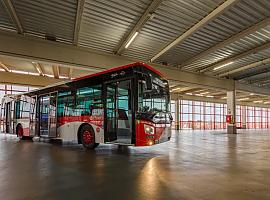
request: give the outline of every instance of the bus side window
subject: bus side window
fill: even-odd
[[[58,94],[57,111],[57,115],[60,117],[67,116],[71,116],[75,115],[74,110],[74,96],[72,92],[70,91],[66,91],[64,92],[59,92]]]
[[[99,108],[103,108],[103,106],[101,96],[102,92],[102,88],[101,83],[100,85],[90,86],[88,87],[78,88],[76,94],[76,107],[75,109],[80,116],[85,116],[92,115],[93,108],[94,109]]]
[[[24,105],[21,107],[22,117],[23,118],[29,118],[30,112],[30,99],[28,98],[24,98],[23,101],[20,102]]]
[[[20,119],[20,112],[21,104],[20,100],[16,100],[16,104],[15,102],[16,106],[15,111],[15,115],[16,119]]]

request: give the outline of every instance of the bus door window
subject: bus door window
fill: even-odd
[[[109,141],[113,141],[117,139],[116,132],[117,122],[116,117],[116,113],[117,109],[116,100],[115,95],[116,97],[116,91],[117,87],[116,83],[111,83],[107,85],[106,90],[106,117],[107,121],[106,125],[107,139]]]
[[[123,81],[118,84],[117,100],[118,106],[117,104],[118,110],[118,128],[125,128],[128,132],[131,127],[132,114],[130,96],[131,95],[130,88],[130,81]]]
[[[48,113],[49,105],[49,96],[44,96],[40,98],[40,135],[43,136],[48,136],[49,129],[48,125],[50,124],[48,123],[49,117],[49,111]]]
[[[50,101],[49,107],[49,111],[48,109],[49,115],[49,136],[52,137],[56,137],[57,130],[55,129],[57,129],[56,124],[57,126],[57,120],[56,109],[57,97],[57,93],[52,93],[50,94],[50,98],[49,103]]]
[[[31,136],[35,136],[36,132],[36,124],[37,126],[36,119],[36,96],[32,96],[30,99],[30,134]]]
[[[6,112],[5,110],[6,116],[6,133],[10,133],[11,129],[10,131],[11,127],[11,107],[10,102],[8,102],[5,104],[5,108]]]
[[[3,130],[4,123],[3,125],[4,121],[3,119],[4,117],[4,106],[3,101],[2,99],[2,104],[0,104],[1,108],[0,113],[0,126],[1,126],[0,130]]]

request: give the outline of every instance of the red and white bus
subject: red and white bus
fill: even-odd
[[[149,66],[143,63],[136,63],[129,65],[115,68],[102,72],[75,79],[71,81],[57,84],[23,94],[6,96],[2,99],[1,110],[1,131],[5,133],[11,133],[16,134],[19,138],[30,137],[36,137],[54,139],[58,139],[65,143],[77,143],[82,144],[86,148],[92,149],[96,147],[101,143],[106,143],[122,145],[145,146],[149,146],[170,140],[171,134],[171,127],[172,117],[170,113],[170,99],[168,82],[161,73]]]

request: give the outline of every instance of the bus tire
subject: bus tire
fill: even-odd
[[[80,135],[81,143],[83,144],[84,148],[89,149],[95,149],[99,144],[100,143],[95,143],[95,133],[92,127],[88,124],[84,125],[83,126],[80,130]]]
[[[23,133],[23,129],[20,123],[18,126],[17,124],[16,130],[17,138],[18,136],[20,140],[23,140],[24,138]]]

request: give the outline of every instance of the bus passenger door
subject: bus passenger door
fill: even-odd
[[[56,111],[57,97],[57,93],[55,92],[56,93],[51,93],[50,96],[49,114],[49,137],[56,137],[57,135],[57,115],[56,117],[57,113]]]
[[[11,133],[12,126],[11,123],[12,125],[11,120],[11,102],[9,102],[5,104],[5,114],[6,112],[5,121],[6,122],[5,125],[6,127],[5,128],[6,132],[5,130],[6,133]]]
[[[39,99],[39,128],[40,136],[48,137],[49,135],[49,100],[50,100],[49,96],[41,96]]]
[[[39,113],[40,115],[39,120],[39,124],[40,136],[49,137],[56,137],[57,133],[57,129],[56,125],[57,119],[56,113],[57,93],[51,93],[48,95],[40,97],[39,104]]]
[[[30,136],[35,136],[36,134],[36,124],[37,126],[36,117],[36,108],[37,96],[34,96],[30,98],[30,123],[29,121],[30,125],[29,123]]]
[[[108,142],[113,142],[121,144],[132,144],[132,131],[133,123],[132,125],[133,113],[132,94],[131,90],[132,86],[132,80],[123,80],[118,82],[108,83],[106,85],[106,117],[105,115],[106,123],[105,125],[106,129],[105,135]]]
[[[107,84],[106,85],[106,90],[105,88],[106,94],[106,103],[105,122],[105,141],[107,141],[109,142],[117,140],[117,109],[116,98],[115,98],[117,90],[117,84],[115,83],[109,83]]]

